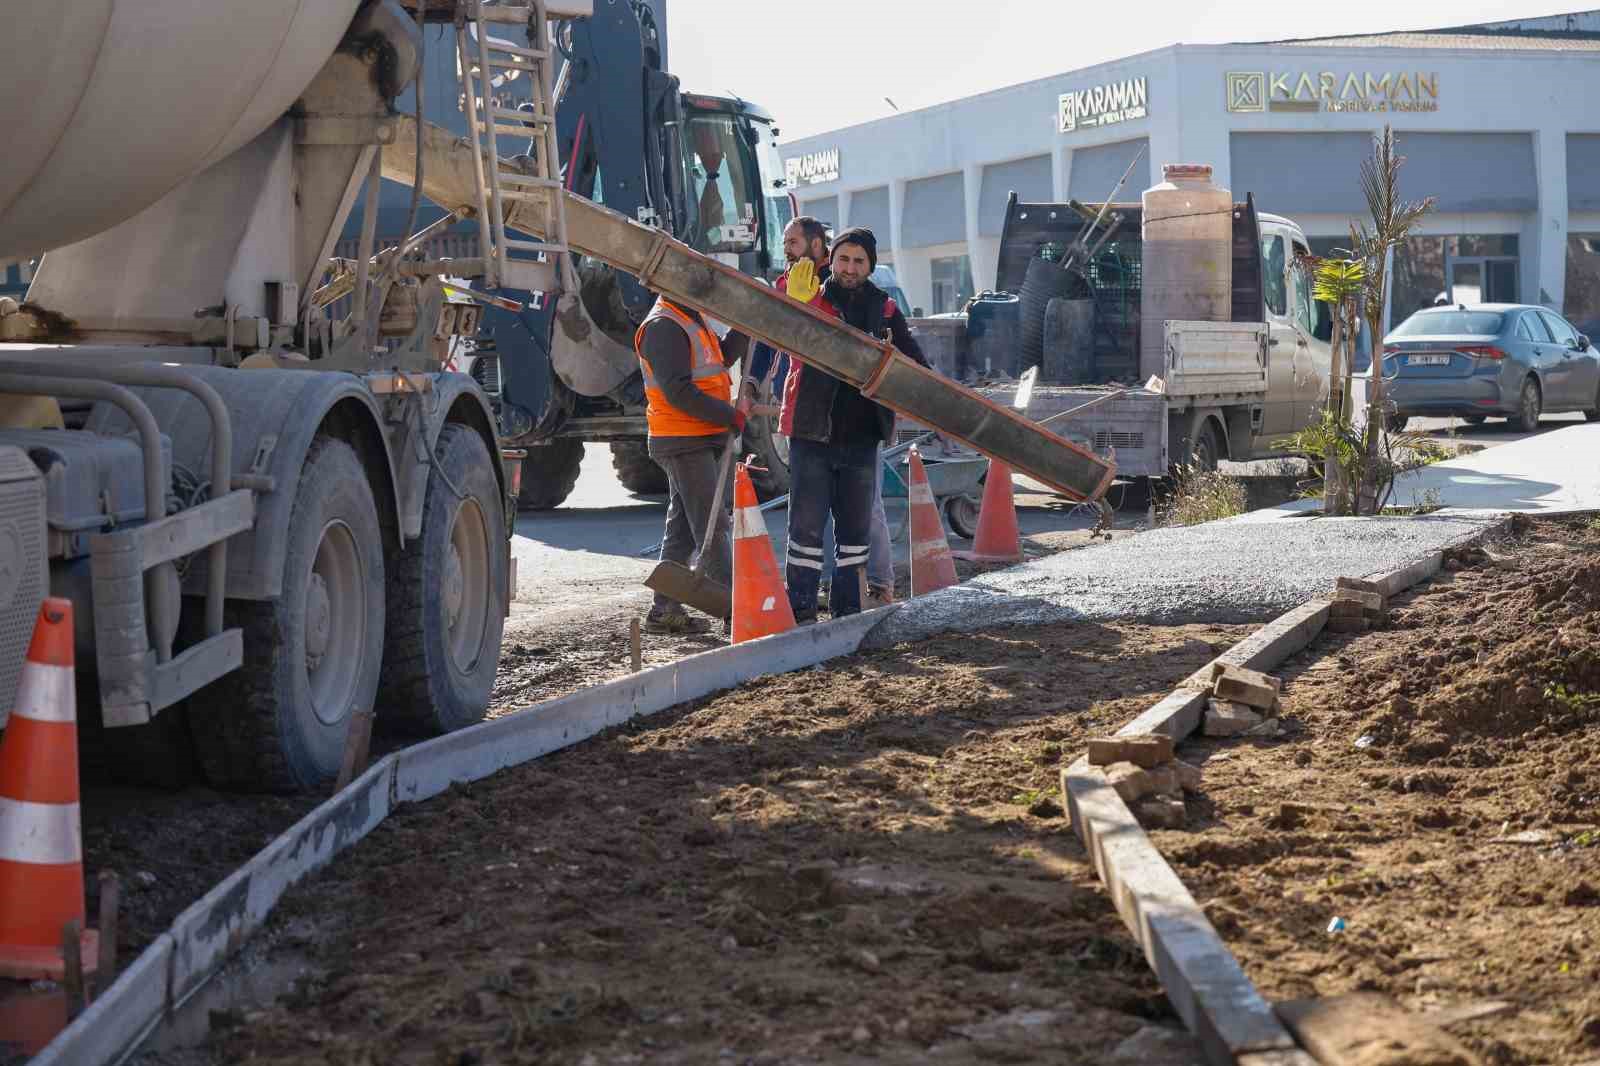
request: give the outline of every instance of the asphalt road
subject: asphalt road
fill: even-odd
[[[587,445],[576,489],[563,505],[550,511],[525,513],[517,520],[512,550],[518,562],[518,585],[507,634],[531,631],[551,620],[571,621],[589,612],[599,622],[646,609],[651,594],[641,584],[654,565],[654,557],[639,557],[638,552],[660,540],[665,514],[664,496],[635,496],[622,487],[614,475],[607,445]],[[1060,498],[1017,483],[1018,524],[1023,535],[1092,528],[1094,516]],[[783,549],[784,509],[767,512],[768,527],[780,558]],[[897,566],[905,566],[906,542],[903,531],[896,545]],[[1140,512],[1121,516],[1118,525],[1134,525],[1143,519]],[[953,548],[969,543],[952,539]]]
[[[1525,439],[1549,431],[1584,422],[1582,413],[1547,414],[1541,418],[1537,432],[1523,433],[1512,430],[1508,422],[1502,418],[1491,419],[1478,426],[1470,426],[1458,418],[1413,418],[1408,421],[1406,433],[1424,433],[1449,447],[1453,444],[1469,444],[1490,447]]]

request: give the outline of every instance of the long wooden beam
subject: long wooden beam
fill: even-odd
[[[568,244],[575,250],[638,277],[646,287],[717,318],[875,396],[885,406],[951,436],[1074,499],[1096,499],[1111,485],[1115,464],[945,377],[924,372],[889,344],[872,338],[813,308],[789,299],[765,283],[695,251],[661,231],[638,223],[581,197],[564,192]],[[442,207],[476,209],[472,148],[466,139],[424,123],[422,191]],[[383,176],[408,184],[415,178],[415,121],[403,115],[394,142],[383,147]],[[547,237],[548,200],[513,201],[506,208],[506,226],[540,237]],[[530,190],[530,194],[548,196],[555,190]]]

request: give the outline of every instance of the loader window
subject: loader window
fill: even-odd
[[[754,151],[738,131],[733,114],[690,111],[686,122],[688,135],[684,139],[691,198],[690,245],[700,251],[741,253],[752,250],[756,245],[757,210],[752,200]]]
[[[785,264],[781,252],[783,230],[794,215],[784,179],[785,169],[770,126],[763,122],[751,121],[759,139],[756,158],[759,169],[758,182],[762,196],[764,235],[764,245],[772,260],[770,264],[774,274]]]

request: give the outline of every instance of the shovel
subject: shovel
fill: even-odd
[[[644,582],[647,587],[678,602],[695,608],[715,618],[724,619],[731,617],[732,593],[729,587],[704,575],[711,540],[721,515],[721,509],[737,439],[731,431],[719,464],[718,478],[706,531],[701,543],[700,559],[693,570],[677,562],[663,561],[658,564]]]

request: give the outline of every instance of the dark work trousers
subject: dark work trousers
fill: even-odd
[[[823,527],[831,512],[836,537],[835,574],[830,593],[830,611],[835,618],[861,611],[862,577],[868,554],[878,450],[877,444],[834,445],[793,438],[790,449],[791,494],[788,509],[786,584],[790,603],[798,622],[816,618],[818,589],[823,563]]]
[[[705,438],[706,446],[665,454],[653,450],[652,457],[666,472],[669,485],[669,499],[660,559],[689,566],[698,552],[706,558],[705,576],[731,586],[728,506],[732,491],[725,488],[719,517],[709,548],[702,544],[715,492],[718,471],[726,436]],[[676,602],[658,592],[654,596],[654,606],[664,608]]]

